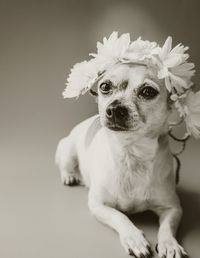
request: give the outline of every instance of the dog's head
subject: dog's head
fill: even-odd
[[[121,132],[132,132],[143,135],[155,135],[162,132],[164,130],[169,113],[168,100],[168,96],[166,88],[163,81],[156,78],[152,70],[143,65],[129,64],[117,64],[107,71],[98,83],[98,104],[101,124],[111,130]]]
[[[75,64],[67,80],[63,96],[67,98],[77,97],[89,91],[96,95],[92,88],[98,81],[98,94],[99,111],[102,125],[114,131],[121,132],[132,132],[143,135],[154,134],[161,134],[168,130],[167,123],[170,107],[176,111],[180,121],[177,124],[184,121],[188,135],[192,134],[196,138],[200,138],[200,123],[199,119],[200,107],[200,92],[194,93],[192,87],[193,85],[192,78],[195,72],[193,63],[189,63],[187,60],[189,56],[186,52],[189,48],[179,44],[172,49],[172,38],[168,37],[162,47],[155,42],[145,41],[140,38],[131,42],[129,33],[122,34],[119,38],[117,32],[113,32],[108,38],[104,37],[103,43],[97,42],[97,53],[91,53],[92,59]]]

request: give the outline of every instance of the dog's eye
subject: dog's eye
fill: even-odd
[[[112,88],[112,87],[111,83],[105,82],[101,84],[100,84],[99,88],[102,94],[107,94],[111,92]]]
[[[147,85],[145,86],[141,89],[139,90],[138,95],[138,96],[143,98],[147,100],[149,100],[155,98],[158,94],[159,92],[154,88],[150,86]]]

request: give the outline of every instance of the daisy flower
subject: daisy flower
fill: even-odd
[[[187,58],[188,60],[189,55],[184,52],[188,50],[188,47],[184,47],[183,45],[179,44],[172,49],[172,38],[168,37],[164,44],[162,48],[159,48],[159,54],[160,62],[161,66],[159,71],[158,72],[158,76],[160,79],[164,78],[165,80],[166,86],[169,92],[171,92],[173,87],[175,88],[177,92],[181,93],[186,89],[190,88],[192,85],[191,78],[194,74],[195,70],[191,70],[195,67],[193,63],[187,63]]]
[[[67,80],[66,87],[63,93],[63,97],[66,98],[70,98],[77,97],[81,94],[83,94],[91,88],[98,78],[99,76],[98,70],[94,62],[94,60],[89,60],[91,61],[84,61],[80,63],[75,64],[74,66],[71,70],[71,72]]]
[[[199,91],[195,93],[191,91],[190,91],[187,96],[185,100],[185,105],[186,109],[185,120],[186,126],[188,133],[192,134],[195,138],[200,138],[200,91]]]
[[[113,32],[108,39],[105,36],[103,39],[103,43],[97,42],[97,51],[96,55],[95,53],[90,54],[90,56],[94,57],[99,66],[101,70],[103,70],[112,65],[118,62],[124,55],[128,48],[130,44],[130,34],[128,33],[122,34],[119,38],[118,36],[118,32]]]
[[[153,60],[154,56],[155,53],[156,55],[158,45],[157,44],[156,42],[152,42],[145,40],[145,41],[140,38],[142,37],[139,37],[139,38],[131,43],[130,46],[125,53],[123,58],[122,61],[123,62],[132,63],[136,62],[137,63],[144,63],[149,59]]]

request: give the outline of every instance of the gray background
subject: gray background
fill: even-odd
[[[150,1],[136,0],[124,1],[99,0],[69,1],[65,0],[45,1],[20,1],[0,0],[0,118],[1,122],[0,159],[0,258],[58,258],[67,257],[71,258],[106,257],[127,257],[119,242],[117,235],[111,230],[98,223],[89,213],[87,206],[87,190],[80,187],[68,188],[61,185],[58,172],[54,165],[54,154],[58,140],[69,132],[74,125],[97,112],[96,104],[91,96],[83,96],[78,101],[72,100],[64,101],[61,95],[67,75],[73,64],[88,58],[88,53],[96,51],[96,41],[116,30],[121,33],[130,32],[133,40],[141,35],[144,39],[155,40],[162,44],[168,35],[173,36],[174,45],[180,42],[190,46],[191,60],[196,63],[197,71],[194,81],[199,85],[200,77],[199,66],[200,62],[199,53],[200,32],[199,27],[199,16],[200,2],[192,0]],[[192,258],[198,258],[200,250],[199,242],[200,236],[200,179],[199,170],[200,164],[199,157],[200,143],[191,139],[187,148],[181,158],[183,164],[179,189],[181,199],[184,210],[184,215],[179,232],[178,237]],[[134,221],[142,228],[153,245],[156,243],[157,223],[157,218],[149,213],[134,216]]]

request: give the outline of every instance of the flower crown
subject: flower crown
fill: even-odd
[[[112,66],[118,63],[132,63],[143,64],[150,68],[154,68],[155,74],[159,79],[164,79],[166,88],[170,94],[170,98],[174,106],[178,111],[180,117],[185,123],[188,135],[192,135],[196,138],[200,138],[200,91],[194,93],[192,90],[192,83],[191,79],[195,72],[193,63],[188,63],[189,54],[185,53],[189,48],[179,44],[172,49],[172,38],[168,37],[161,48],[156,42],[145,41],[140,38],[134,41],[130,41],[130,34],[126,33],[118,37],[118,32],[113,32],[107,40],[104,36],[103,43],[97,42],[97,53],[89,55],[93,57],[89,61],[85,61],[75,64],[67,80],[66,86],[67,86],[63,93],[64,98],[69,98],[76,97],[87,92],[104,73],[106,71]]]

